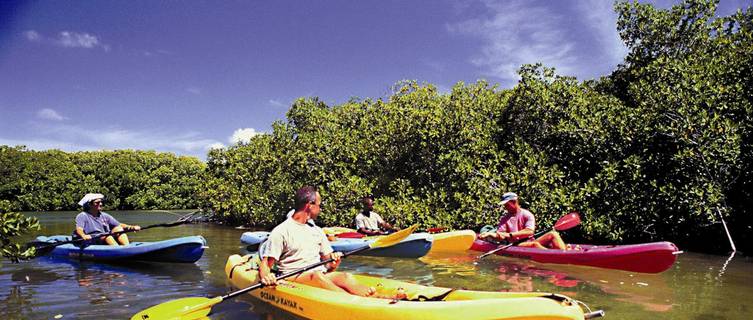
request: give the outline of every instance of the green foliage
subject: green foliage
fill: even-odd
[[[2,256],[14,262],[18,262],[21,260],[28,259],[34,256],[35,252],[34,247],[27,248],[17,243],[13,242],[13,238],[17,236],[33,230],[38,230],[40,227],[37,219],[26,217],[19,213],[13,212],[9,212],[10,204],[8,200],[0,200],[0,251]]]
[[[582,83],[539,64],[521,66],[519,84],[505,91],[482,81],[468,85],[459,83],[444,95],[431,86],[405,80],[396,84],[391,95],[384,99],[355,99],[332,107],[316,98],[299,99],[290,107],[286,122],[277,122],[272,133],[256,137],[248,144],[210,153],[206,186],[201,198],[218,216],[237,223],[270,226],[283,220],[295,189],[308,183],[321,188],[325,209],[320,219],[324,225],[351,225],[363,194],[372,193],[377,196],[376,209],[400,227],[419,222],[424,227],[474,228],[495,222],[500,214],[492,209],[502,192],[515,190],[544,226],[569,210],[579,210],[586,218],[580,234],[592,241],[644,241],[662,238],[691,243],[694,234],[703,233],[723,215],[741,223],[738,231],[750,224],[751,148],[752,19],[753,11],[749,8],[729,17],[715,18],[716,1],[688,0],[666,11],[632,1],[614,5],[619,17],[617,28],[630,51],[624,63],[608,77]]]
[[[107,201],[106,209],[174,209],[198,207],[196,194],[201,186],[205,165],[194,157],[176,157],[174,154],[127,150],[66,153],[58,150],[40,151],[28,151],[21,147],[0,146],[0,200],[9,200],[10,208],[21,211],[62,210],[79,210],[77,202],[86,193],[95,192],[105,194]]]
[[[296,189],[304,185],[318,185],[324,200],[320,224],[349,226],[360,209],[360,196],[375,194],[377,211],[398,226],[473,228],[496,222],[500,213],[493,208],[503,192],[514,191],[521,195],[522,204],[536,213],[540,226],[547,226],[562,214],[577,209],[585,217],[579,235],[591,241],[631,242],[670,239],[685,247],[726,250],[718,218],[727,218],[743,246],[750,242],[753,173],[753,8],[725,17],[715,17],[717,0],[687,0],[665,11],[639,2],[617,2],[617,29],[630,51],[623,64],[605,78],[582,82],[540,64],[521,66],[519,84],[505,91],[484,81],[456,84],[449,93],[440,93],[434,86],[410,81],[397,82],[388,98],[352,100],[333,107],[314,97],[295,100],[287,114],[287,120],[274,123],[272,132],[254,137],[251,142],[210,151],[206,166],[196,159],[143,151],[86,152],[28,151],[21,147],[0,146],[0,197],[17,210],[47,210],[76,209],[75,202],[84,192],[104,192],[112,209],[188,208],[199,204],[229,223],[270,227],[284,220]],[[717,241],[697,241],[697,234],[702,234]]]

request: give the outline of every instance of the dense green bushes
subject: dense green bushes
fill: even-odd
[[[471,84],[457,83],[449,93],[439,93],[434,86],[410,81],[398,82],[389,98],[352,100],[332,107],[315,98],[298,99],[287,112],[287,120],[274,123],[272,133],[257,136],[248,143],[211,151],[205,166],[195,159],[138,151],[64,153],[59,151],[31,151],[0,146],[0,198],[19,210],[48,210],[75,209],[75,202],[84,192],[105,192],[113,209],[186,208],[201,205],[229,223],[270,227],[283,220],[296,188],[308,184],[319,186],[324,200],[321,225],[352,225],[362,195],[372,193],[377,197],[376,209],[399,227],[419,222],[424,227],[474,228],[495,222],[500,214],[492,209],[505,190],[520,193],[523,204],[537,214],[540,225],[547,226],[562,214],[575,209],[585,216],[581,229],[568,233],[568,240],[635,242],[664,239],[678,242],[683,248],[722,251],[729,249],[718,218],[727,218],[740,250],[750,249],[752,171],[753,9],[722,18],[714,18],[716,1],[689,0],[669,10],[658,10],[648,4],[617,3],[618,30],[630,50],[625,62],[606,78],[582,82],[538,64],[521,66],[519,84],[506,90],[483,81]]]
[[[648,4],[617,3],[618,30],[631,52],[611,76],[583,83],[540,65],[522,66],[518,85],[506,91],[482,81],[468,85],[459,82],[450,93],[441,94],[432,86],[408,81],[399,83],[387,99],[354,99],[342,105],[329,106],[315,98],[297,100],[288,112],[287,121],[275,123],[273,133],[257,137],[248,144],[212,152],[209,157],[207,188],[201,193],[208,206],[221,217],[239,223],[270,226],[282,220],[296,188],[308,184],[320,186],[325,203],[321,224],[351,225],[361,194],[375,193],[378,210],[401,227],[415,222],[427,227],[475,228],[495,221],[499,213],[490,210],[503,191],[517,191],[545,225],[571,209],[579,210],[587,218],[579,235],[593,241],[639,241],[669,239],[686,245],[728,248],[717,219],[724,215],[734,222],[734,230],[740,238],[750,227],[751,98],[752,50],[751,10],[715,20],[715,1],[688,1],[669,10],[658,10]],[[712,242],[697,241],[697,234]]]
[[[174,154],[127,150],[66,153],[58,150],[40,151],[29,151],[21,147],[0,146],[0,200],[6,200],[13,211],[74,210],[80,209],[77,203],[85,193],[95,192],[106,194],[106,209],[163,209],[194,208],[199,206],[195,196],[202,182],[202,176],[205,165],[194,157],[176,157]]]

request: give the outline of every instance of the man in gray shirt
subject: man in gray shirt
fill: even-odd
[[[318,191],[312,186],[306,186],[297,191],[295,197],[295,212],[285,221],[273,229],[260,252],[261,260],[259,271],[261,282],[265,285],[277,285],[276,274],[270,269],[276,262],[280,274],[296,270],[329,258],[335,259],[332,263],[303,273],[294,278],[293,281],[330,290],[344,292],[362,296],[371,296],[376,293],[376,289],[360,283],[348,273],[334,271],[340,263],[342,252],[334,252],[321,228],[313,227],[307,223],[309,219],[318,215],[321,210],[321,197]]]

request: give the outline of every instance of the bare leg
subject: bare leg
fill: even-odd
[[[566,250],[567,246],[561,238],[558,232],[554,231],[549,232],[535,240],[535,242],[539,243],[543,246],[561,250]]]
[[[324,275],[326,277],[333,283],[344,290],[352,294],[362,296],[371,296],[375,294],[376,290],[372,287],[366,286],[358,282],[352,275],[348,273],[338,272],[331,272]]]
[[[126,234],[125,233],[121,233],[117,238],[118,242],[119,243],[123,245],[127,245],[130,243],[128,238]],[[123,231],[123,228],[120,226],[118,226],[114,228],[113,227],[112,232],[118,232]]]
[[[294,278],[293,281],[300,283],[305,284],[324,289],[341,292],[349,292],[337,285],[320,271],[311,271],[302,274]]]
[[[549,249],[540,243],[536,241],[526,241],[528,242],[524,242],[517,245],[520,247],[529,247],[541,249]]]
[[[111,246],[118,246],[118,244],[115,239],[111,236],[108,236],[104,239],[107,244]]]

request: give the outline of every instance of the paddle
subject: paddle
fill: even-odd
[[[562,231],[567,230],[580,224],[580,217],[578,212],[573,211],[560,218],[555,224],[553,228],[558,231]],[[497,248],[478,256],[477,261],[487,256],[515,245],[519,244],[528,240],[527,238],[525,239],[521,239],[509,244],[501,246]],[[536,238],[540,236],[549,231],[550,230],[543,230],[533,235],[535,236],[532,237]]]
[[[153,319],[179,319],[183,320],[194,319],[205,317],[211,312],[211,307],[226,300],[259,288],[264,286],[261,282],[246,288],[241,289],[223,296],[218,296],[213,298],[195,297],[183,298],[166,302],[146,309],[136,314],[131,318],[132,320]],[[416,225],[410,227],[391,234],[379,237],[373,242],[355,250],[344,253],[342,258],[365,250],[391,246],[396,244],[410,235],[417,227]],[[281,275],[276,279],[282,279],[290,277],[329,263],[335,261],[332,259],[328,259]]]
[[[77,238],[75,239],[51,243],[50,242],[32,241],[26,244],[27,247],[34,247],[36,251],[35,257],[41,256],[49,253],[56,247],[65,244],[87,241],[82,238]],[[159,227],[173,227],[191,222],[193,220],[186,218],[194,215],[189,213],[189,215],[182,217],[174,222],[157,224],[141,227],[140,230],[144,230]],[[137,231],[130,229],[116,232],[93,234],[91,233],[92,239],[109,236],[113,236],[125,233]]]
[[[336,234],[334,235],[338,238],[355,238],[359,239],[367,236],[363,234],[358,232],[344,232],[342,233]],[[434,228],[429,228],[425,230],[425,232],[430,233],[438,233],[446,230],[446,228],[444,227],[432,227]]]

